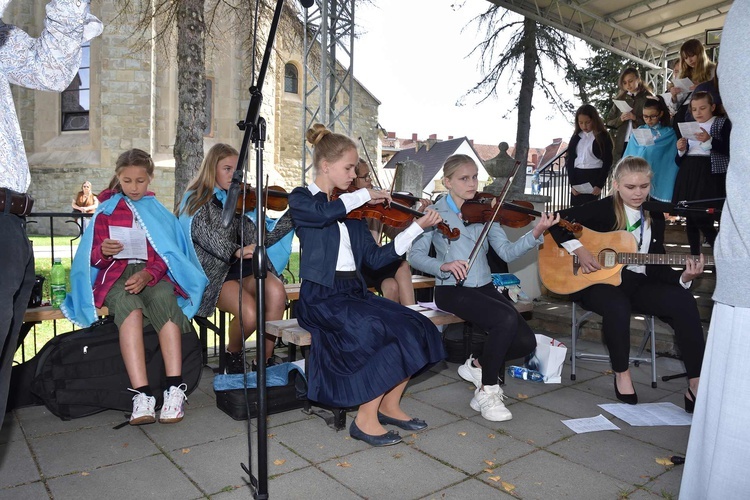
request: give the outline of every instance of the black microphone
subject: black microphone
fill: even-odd
[[[315,0],[300,0],[301,5],[305,8],[308,8],[312,7],[315,2]]]
[[[647,201],[642,204],[642,209],[652,212],[657,212],[668,213],[671,215],[684,215],[690,212],[696,212],[710,214],[720,213],[722,210],[711,207],[690,207],[657,201]]]
[[[222,225],[225,229],[230,225],[235,213],[240,187],[240,182],[242,175],[242,169],[237,168],[234,173],[232,179],[222,211],[221,220]]]

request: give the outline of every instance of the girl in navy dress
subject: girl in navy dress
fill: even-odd
[[[440,334],[429,319],[399,304],[375,295],[368,291],[360,272],[363,262],[375,269],[397,260],[424,229],[440,221],[439,215],[431,210],[408,227],[391,242],[381,247],[374,240],[364,220],[346,219],[348,213],[368,202],[372,204],[391,201],[387,192],[364,188],[335,197],[334,188],[345,192],[355,178],[359,155],[355,144],[350,138],[330,131],[319,123],[307,131],[307,140],[314,146],[313,161],[316,177],[315,182],[307,187],[298,187],[290,194],[289,205],[301,246],[300,276],[302,280],[297,311],[299,325],[311,332],[312,342],[306,367],[309,400],[337,407],[360,406],[357,415],[350,427],[350,436],[376,446],[395,444],[402,440],[398,432],[385,430],[383,424],[394,425],[406,430],[420,430],[428,425],[423,421],[409,416],[400,408],[400,399],[410,377],[427,366],[445,358]]]

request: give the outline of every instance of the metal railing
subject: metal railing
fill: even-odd
[[[538,169],[540,183],[541,187],[540,194],[549,197],[549,201],[545,204],[545,210],[549,212],[558,211],[570,207],[570,184],[565,164],[566,149],[558,153],[558,154],[543,166]],[[608,196],[610,183],[609,179],[602,190],[601,198]]]

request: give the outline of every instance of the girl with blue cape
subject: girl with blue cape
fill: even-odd
[[[671,203],[678,167],[675,161],[675,155],[677,139],[676,135],[670,124],[670,115],[666,104],[661,96],[648,97],[644,103],[642,115],[645,124],[637,129],[649,132],[652,139],[648,139],[648,134],[645,135],[646,139],[638,140],[635,131],[628,142],[624,156],[632,155],[645,159],[651,166],[653,173],[651,192],[651,198],[664,202]]]
[[[79,326],[86,327],[96,321],[96,307],[106,306],[119,331],[122,356],[134,393],[131,426],[156,422],[155,407],[156,403],[147,376],[143,334],[144,321],[150,323],[158,333],[166,374],[166,389],[159,419],[160,423],[174,423],[183,420],[187,386],[182,380],[182,333],[193,331],[189,319],[196,313],[207,280],[175,216],[156,200],[147,187],[153,178],[154,164],[149,154],[133,148],[119,156],[110,188],[99,195],[101,203],[83,236],[71,268],[71,291],[60,308],[66,317]]]

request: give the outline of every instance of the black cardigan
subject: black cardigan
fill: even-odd
[[[592,154],[603,162],[602,168],[598,169],[578,169],[574,168],[575,161],[577,157],[577,148],[580,141],[581,140],[579,134],[573,134],[568,145],[565,166],[571,186],[590,182],[593,186],[601,189],[605,186],[607,178],[613,162],[613,144],[609,134],[606,130],[597,134],[592,147]],[[601,150],[600,141],[604,146],[604,151]]]
[[[613,197],[608,197],[581,206],[568,208],[559,212],[562,218],[580,223],[587,228],[599,232],[612,232],[616,222],[616,216],[614,210]],[[659,212],[648,212],[651,217],[651,238],[648,253],[666,254],[664,245],[665,221],[663,213]],[[678,284],[682,271],[672,269],[669,265],[647,265],[646,270],[647,275],[667,283]],[[575,239],[574,235],[559,225],[550,228],[550,233],[558,244]]]

